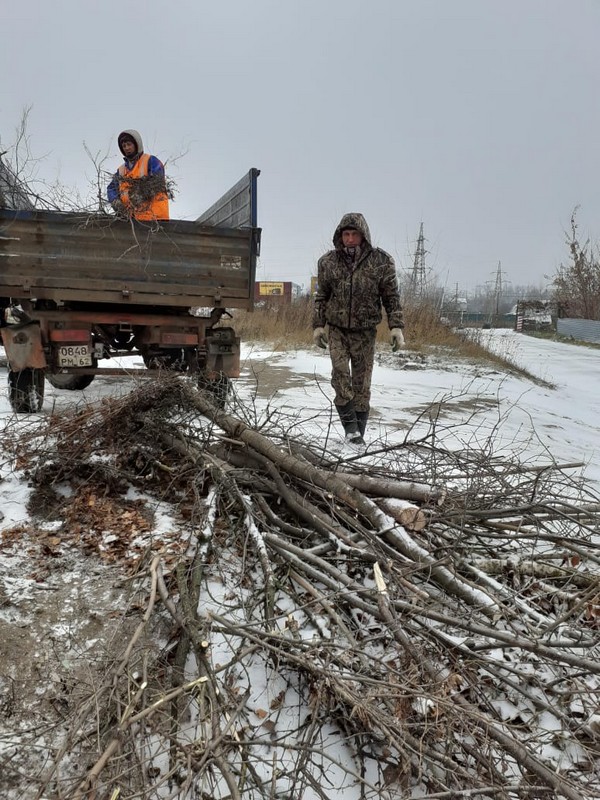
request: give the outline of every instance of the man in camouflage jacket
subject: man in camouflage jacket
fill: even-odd
[[[402,331],[404,326],[394,261],[388,253],[372,246],[369,228],[363,214],[349,213],[343,216],[333,235],[334,248],[319,259],[317,291],[314,304],[313,333],[315,344],[324,348],[329,343],[332,366],[332,385],[335,391],[335,403],[348,440],[362,445],[369,413],[371,379],[373,367],[377,326],[382,321],[382,305],[386,312],[394,351],[405,344]]]

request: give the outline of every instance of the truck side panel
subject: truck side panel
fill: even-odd
[[[159,227],[120,221],[110,218],[60,212],[14,211],[0,209],[0,296],[88,302],[146,304],[161,306],[200,306],[252,308],[258,236],[256,230],[208,227],[185,221],[162,222]]]
[[[195,221],[200,224],[207,226],[241,228],[257,228],[257,179],[260,174],[260,170],[253,168]]]

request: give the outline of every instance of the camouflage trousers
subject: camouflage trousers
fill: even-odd
[[[335,391],[335,405],[341,407],[353,401],[355,410],[361,412],[369,411],[370,405],[371,382],[374,360],[376,329],[372,328],[361,330],[346,330],[329,326],[329,347],[332,366],[332,375],[331,384]]]

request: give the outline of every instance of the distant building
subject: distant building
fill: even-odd
[[[444,298],[443,300],[440,320],[442,324],[460,328],[464,327],[465,316],[468,309],[468,302],[466,298],[457,296]]]
[[[468,302],[466,298],[457,296],[449,297],[443,297],[442,307],[445,312],[466,312],[468,309]]]
[[[548,330],[554,327],[554,318],[556,315],[556,304],[552,301],[547,302],[538,300],[519,300],[507,316],[514,315],[515,321],[515,330],[519,331],[528,330]]]

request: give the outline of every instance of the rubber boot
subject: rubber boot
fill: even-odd
[[[339,416],[345,431],[346,441],[352,444],[364,444],[364,440],[361,433],[353,403],[352,401],[344,406],[337,406]]]
[[[367,424],[369,415],[369,411],[356,411],[356,416],[359,429],[361,436],[365,437],[364,436],[366,429]]]

